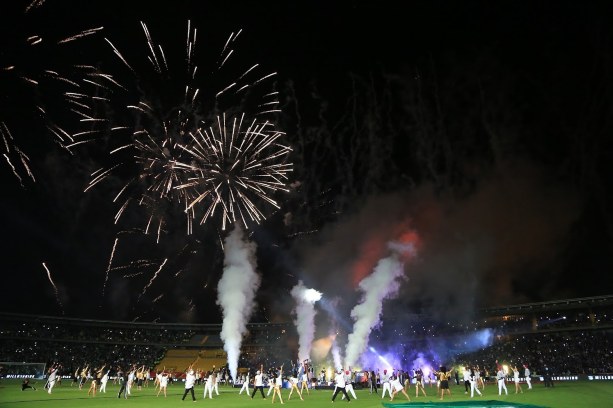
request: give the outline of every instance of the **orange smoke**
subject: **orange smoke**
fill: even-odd
[[[419,241],[419,237],[417,233],[408,227],[408,220],[395,225],[391,230],[378,230],[372,231],[367,240],[360,245],[360,249],[357,258],[351,267],[351,276],[352,284],[355,288],[360,281],[370,274],[379,260],[389,254],[388,242],[393,241],[403,244],[411,244],[417,249]]]
[[[312,343],[311,354],[313,361],[318,362],[324,361],[331,349],[336,335],[330,335],[316,340]]]

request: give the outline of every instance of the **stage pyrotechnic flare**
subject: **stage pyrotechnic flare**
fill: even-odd
[[[322,294],[314,289],[309,289],[304,286],[302,281],[298,281],[300,282],[292,289],[291,293],[296,302],[294,312],[296,316],[294,321],[299,335],[299,349],[298,356],[300,361],[304,361],[310,358],[310,354],[315,331],[315,325],[314,321],[316,313],[314,303],[321,299]]]
[[[313,304],[321,299],[322,295],[322,293],[314,289],[306,289],[303,294],[303,298],[307,301]]]
[[[217,304],[222,308],[223,318],[221,336],[228,359],[228,364],[232,378],[236,381],[239,354],[243,335],[246,331],[246,327],[254,307],[254,296],[260,284],[260,278],[255,269],[256,265],[255,256],[256,248],[255,244],[244,240],[243,230],[237,225],[225,241],[225,250],[224,271],[218,285],[218,297]]]
[[[379,324],[384,300],[392,297],[397,293],[400,283],[400,279],[404,278],[404,260],[415,251],[412,244],[403,244],[394,242],[387,245],[393,254],[379,261],[372,274],[360,281],[359,288],[363,293],[362,301],[352,309],[351,316],[354,320],[353,332],[349,334],[345,357],[347,366],[355,366],[368,344],[369,336],[373,328]]]

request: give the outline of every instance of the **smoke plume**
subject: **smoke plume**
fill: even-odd
[[[246,326],[252,313],[255,294],[260,284],[260,277],[255,271],[256,264],[255,259],[256,248],[254,243],[245,241],[242,229],[237,225],[230,235],[225,239],[225,248],[224,271],[218,285],[218,295],[217,304],[221,307],[223,316],[222,330],[220,336],[224,344],[224,349],[227,354],[229,367],[232,378],[236,381],[237,375],[238,359],[243,335],[246,330]]]
[[[298,355],[300,362],[310,358],[310,353],[315,332],[315,318],[316,312],[314,304],[318,299],[317,297],[310,297],[309,294],[322,295],[317,292],[304,286],[302,281],[298,281],[300,282],[292,288],[291,294],[295,300],[296,304],[294,309],[295,317],[294,322],[296,326],[299,337],[299,350]]]
[[[332,347],[332,353],[334,364],[334,366],[336,370],[341,369],[343,368],[342,361],[339,348],[338,349],[338,345],[336,341],[334,341]]]
[[[372,274],[361,280],[358,286],[363,293],[363,299],[351,310],[351,316],[354,320],[353,332],[349,333],[345,356],[347,366],[353,367],[367,347],[370,334],[373,328],[379,324],[384,300],[393,296],[397,293],[400,283],[398,279],[404,277],[404,264],[400,253],[412,250],[412,245],[403,245],[395,243],[388,247],[395,252],[379,261]]]

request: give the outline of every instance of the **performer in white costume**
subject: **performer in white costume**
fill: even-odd
[[[387,371],[388,370],[384,368],[382,376],[381,374],[382,395],[382,400],[385,396],[386,392],[386,390],[391,397],[392,392],[390,382],[390,376]]]
[[[249,388],[250,374],[248,371],[247,373],[241,388],[239,392],[239,396],[244,391],[245,391],[247,396],[249,396],[250,393]]]

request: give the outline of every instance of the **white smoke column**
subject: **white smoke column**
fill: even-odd
[[[301,362],[310,358],[310,354],[315,332],[315,318],[316,312],[314,303],[321,298],[321,293],[313,289],[307,289],[301,280],[291,289],[291,294],[295,300],[296,304],[294,309],[295,317],[294,323],[295,323],[299,337],[299,348],[298,357]]]
[[[374,272],[359,282],[359,289],[364,293],[361,302],[352,309],[351,316],[354,320],[353,332],[349,333],[345,356],[347,366],[354,367],[365,350],[368,344],[370,332],[379,324],[384,300],[392,297],[396,294],[400,285],[399,279],[404,277],[404,263],[400,259],[399,253],[413,252],[413,246],[396,243],[390,243],[389,248],[395,252],[388,257],[381,259],[375,267]]]
[[[243,335],[246,331],[246,326],[251,316],[254,304],[254,298],[260,284],[260,277],[255,271],[256,264],[255,259],[256,247],[254,243],[245,241],[242,229],[237,225],[225,241],[225,248],[224,271],[218,285],[218,295],[217,304],[221,307],[223,315],[222,330],[220,336],[224,344],[223,348],[227,353],[230,372],[234,381],[237,377],[238,360]]]
[[[340,351],[336,342],[335,340],[332,346],[332,352],[334,363],[335,371],[343,368],[342,361],[340,353]]]

